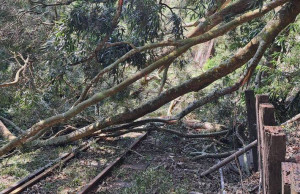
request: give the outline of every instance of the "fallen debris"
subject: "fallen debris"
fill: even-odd
[[[217,170],[223,166],[227,164],[233,160],[246,152],[251,149],[255,146],[257,146],[257,140],[254,141],[246,146],[246,147],[243,148],[231,155],[226,158],[219,163],[213,166],[204,172],[200,174],[202,175],[199,176],[205,176]]]

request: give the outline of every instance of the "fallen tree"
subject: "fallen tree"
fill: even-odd
[[[300,11],[300,3],[295,0],[281,0],[273,1],[264,5],[263,7],[252,10],[249,1],[240,0],[211,15],[205,22],[201,22],[191,33],[187,39],[175,40],[169,40],[133,48],[101,71],[87,84],[81,95],[72,108],[65,112],[45,119],[33,125],[27,131],[0,148],[0,157],[17,147],[25,144],[39,146],[64,144],[70,142],[93,135],[96,131],[98,134],[117,133],[122,129],[112,126],[117,125],[130,123],[158,109],[164,105],[179,97],[191,92],[197,92],[205,88],[216,81],[230,74],[245,65],[249,61],[249,67],[243,78],[234,85],[230,87],[213,92],[202,99],[192,104],[185,110],[177,116],[168,120],[179,120],[192,111],[209,102],[214,99],[237,90],[248,81],[267,48],[271,45],[280,32],[295,20]],[[89,107],[115,95],[145,76],[158,69],[167,67],[179,57],[185,53],[192,47],[223,35],[239,26],[256,18],[263,16],[275,8],[284,5],[281,9],[252,40],[227,60],[205,72],[163,92],[158,96],[141,105],[131,110],[109,117],[100,120],[67,134],[44,140],[38,139],[48,128],[68,121]],[[150,64],[136,73],[129,76],[121,82],[106,90],[99,92],[84,100],[91,87],[97,83],[103,75],[109,72],[135,54],[165,46],[170,46],[174,47]],[[233,17],[230,21],[224,20],[227,15]],[[232,9],[240,5],[240,9]],[[120,7],[116,17],[119,17]],[[163,122],[168,124],[168,121]]]

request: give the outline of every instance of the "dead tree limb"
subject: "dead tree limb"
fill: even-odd
[[[224,181],[223,170],[221,166],[219,169],[220,179],[221,189],[221,193],[223,194],[227,193],[223,190],[225,189],[225,185]],[[215,143],[214,145],[214,149],[217,154],[217,149]],[[220,163],[220,161],[221,160],[217,159],[217,162]]]
[[[180,101],[181,97],[177,97],[179,98],[172,100],[170,104],[167,112],[167,116],[171,116],[172,115],[172,111],[175,107]]]
[[[281,126],[291,125],[292,124],[296,122],[300,122],[300,114],[299,114],[295,116],[289,120],[281,124]]]
[[[70,125],[67,126],[65,126],[65,128],[61,130],[51,137],[51,138],[60,136],[61,135],[64,133],[68,132],[69,131],[73,131],[79,129]]]
[[[206,129],[202,131],[218,131],[225,130],[226,128],[226,126],[220,124],[207,122],[203,122],[195,120],[183,120],[182,122],[185,127],[195,129]]]
[[[207,170],[205,172],[201,173],[201,176],[205,176],[217,170],[221,167],[227,164],[233,160],[246,152],[256,146],[257,146],[257,140],[254,141],[241,149],[233,154],[229,156],[223,160],[219,163],[211,167]]]
[[[229,94],[235,91],[236,91],[242,86],[249,81],[250,78],[258,64],[264,53],[267,48],[268,44],[265,43],[267,42],[262,41],[253,58],[247,70],[242,78],[235,84],[226,88],[219,90],[217,90],[211,93],[197,101],[195,101],[174,117],[180,119],[182,118],[196,109],[202,106],[227,94]]]
[[[144,119],[129,123],[123,124],[118,126],[107,128],[102,131],[107,132],[113,132],[117,131],[121,129],[129,129],[129,128],[141,126],[150,123],[157,123],[170,124],[174,124],[178,121],[172,118],[146,118],[148,119]]]
[[[24,60],[24,64],[17,72],[15,76],[14,81],[0,84],[0,88],[8,87],[13,86],[17,84],[18,84],[18,83],[20,79],[20,75],[23,70],[25,70],[25,69],[27,66],[29,61],[29,57],[26,57],[28,58]]]
[[[196,160],[210,158],[222,158],[227,157],[233,154],[234,153],[236,152],[234,151],[227,151],[229,152],[219,153],[205,153],[201,155],[193,157],[192,160]]]
[[[160,87],[158,93],[159,96],[163,90],[163,89],[168,78],[168,74],[169,66],[165,68],[163,73],[163,77],[162,78]]]
[[[98,136],[98,135],[102,137],[116,137],[129,133],[134,132],[153,131],[157,131],[164,132],[176,135],[180,137],[189,138],[201,138],[214,137],[224,135],[228,133],[228,130],[218,131],[219,132],[205,133],[191,134],[183,133],[179,131],[173,130],[155,126],[156,127],[151,127],[153,126],[149,127],[143,127],[130,129],[126,130],[122,130],[114,133],[108,133],[106,132],[111,132],[114,130],[111,128],[105,129],[100,132],[97,132],[92,135],[93,136]]]
[[[16,138],[16,136],[10,132],[8,128],[0,121],[0,136],[1,136],[5,139],[12,140]]]
[[[1,120],[5,123],[11,126],[17,131],[20,133],[24,133],[24,130],[23,130],[14,123],[11,121],[1,116],[0,115],[0,120]]]
[[[188,37],[190,37],[198,35],[211,29],[223,21],[226,16],[228,17],[229,13],[233,16],[240,14],[246,11],[251,9],[250,2],[247,0],[240,0],[229,6],[225,8],[220,10],[220,11],[213,14],[204,20],[199,21],[196,28],[192,31],[189,33]],[[233,12],[234,9],[234,14]]]
[[[159,127],[155,127],[157,128],[154,128],[154,130],[165,132],[177,135],[178,136],[188,138],[198,138],[213,137],[227,134],[228,130],[219,131],[219,132],[208,133],[194,134],[190,134],[182,133],[178,131],[173,130]]]

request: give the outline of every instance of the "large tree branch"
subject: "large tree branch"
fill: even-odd
[[[97,133],[95,134],[98,135],[101,137],[117,137],[128,133],[135,132],[152,131],[158,131],[172,134],[176,135],[180,137],[189,138],[206,138],[219,136],[224,135],[228,133],[228,130],[219,131],[217,132],[205,133],[191,134],[187,133],[183,133],[179,131],[155,126],[156,127],[152,127],[148,128],[147,127],[137,128],[120,131],[113,133],[109,134]],[[40,143],[39,145],[41,145]]]
[[[191,31],[188,35],[188,37],[193,37],[204,33],[208,31],[214,27],[219,24],[227,18],[235,16],[251,9],[252,7],[253,2],[248,0],[240,0],[228,6],[213,14],[201,21],[201,19],[197,24],[196,28]]]
[[[258,9],[254,10],[235,18],[229,22],[220,26],[219,28],[214,29],[212,28],[219,24],[219,23],[224,20],[219,19],[223,17],[216,17],[215,22],[210,21],[204,22],[203,26],[197,27],[193,32],[188,35],[189,38],[184,40],[178,41],[179,43],[181,42],[182,44],[187,43],[190,41],[193,42],[197,42],[198,38],[202,39],[204,35],[209,34],[209,31],[210,32],[219,36],[223,34],[225,30],[227,32],[233,29],[239,25],[261,16],[262,16],[271,10],[272,10],[277,7],[280,6],[289,1],[290,0],[278,0],[269,3],[264,6],[260,9]],[[235,10],[239,7],[239,2],[244,2],[245,4],[245,0],[242,0],[238,2],[237,3],[230,6],[226,7],[226,9],[220,11],[226,12],[224,13],[220,12],[216,13],[218,16],[218,14],[225,17],[226,13],[228,12],[232,9]],[[160,70],[170,65],[170,63],[166,63]],[[204,42],[211,40],[213,38],[209,38]],[[233,11],[233,13],[237,13]],[[240,13],[239,10],[238,13]]]
[[[181,119],[182,118],[196,109],[210,102],[219,98],[220,97],[233,92],[236,91],[247,82],[248,82],[255,69],[257,66],[265,51],[269,45],[262,41],[255,55],[250,63],[250,64],[246,72],[242,78],[235,84],[231,86],[227,87],[223,89],[217,90],[200,99],[200,100],[195,101],[174,117],[177,119]]]
[[[206,17],[201,18],[198,20],[194,22],[189,23],[183,26],[184,27],[195,27],[201,23],[199,22],[203,22],[207,19],[204,18],[207,18],[212,15],[218,11],[219,11],[225,8],[231,1],[232,0],[218,0],[214,5],[209,8],[205,16]]]
[[[97,83],[102,76],[106,73],[110,71],[114,68],[120,63],[125,61],[126,59],[139,52],[159,47],[165,46],[178,45],[175,41],[168,41],[166,42],[158,43],[145,46],[138,49],[131,50],[118,60],[104,69],[95,76],[85,88],[81,94],[79,98],[74,104],[73,106],[74,106],[83,101],[86,97],[88,92],[92,86],[93,84]],[[221,22],[223,17],[228,14],[229,11],[237,7],[239,7],[238,11],[233,13],[233,15],[236,14],[241,13],[245,11],[250,7],[249,2],[245,4],[244,0],[242,0],[230,6],[228,6],[224,11],[223,9],[215,14],[211,16],[206,20],[204,21],[202,25],[197,27],[188,37],[193,37],[197,35],[198,36],[209,30]],[[261,14],[254,17],[258,17],[273,9],[278,6],[283,4],[289,0],[277,0],[279,1],[271,2],[272,3],[266,5],[263,9],[259,10],[255,10],[261,12]],[[223,25],[223,29],[226,31],[226,27],[234,26],[234,20],[230,25]],[[223,4],[227,2],[229,2],[220,0],[219,4]],[[245,10],[241,10],[241,5],[244,5]],[[239,19],[243,20],[241,19],[243,18],[237,18],[235,21]],[[169,66],[166,63],[165,67]],[[189,40],[185,40],[182,44],[186,41],[188,41]],[[167,54],[171,52],[170,50]],[[91,56],[92,58],[95,56]],[[213,21],[214,19],[214,22],[210,22]]]
[[[242,66],[254,56],[261,41],[264,41],[267,45],[274,41],[275,37],[288,25],[295,20],[300,11],[300,2],[293,0],[291,4],[288,4],[282,8],[278,15],[266,25],[264,29],[243,48],[238,51],[235,55],[228,60],[201,75],[191,79],[176,87],[170,89],[164,92],[158,97],[135,109],[94,123],[69,134],[52,139],[51,141],[47,140],[40,142],[44,145],[50,145],[66,143],[72,141],[74,141],[86,136],[90,135],[96,131],[100,130],[112,125],[130,122],[147,114],[156,110],[165,104],[176,98],[189,92],[196,91],[204,88],[219,79],[227,75]],[[172,53],[170,57],[176,55],[176,53]]]
[[[97,84],[99,80],[103,77],[103,75],[109,72],[116,67],[121,63],[126,61],[129,58],[138,53],[143,52],[148,50],[166,46],[178,46],[178,44],[177,42],[169,41],[162,41],[164,42],[150,44],[145,46],[139,47],[134,48],[125,54],[117,60],[102,70],[89,82],[83,90],[80,96],[76,102],[74,103],[73,107],[77,105],[85,99],[89,91],[93,85]]]
[[[35,4],[35,6],[50,7],[60,6],[65,5],[69,5],[77,0],[60,1],[58,1],[54,3],[46,3],[43,1],[35,1],[29,0],[30,3]]]
[[[11,125],[14,129],[20,133],[24,133],[24,130],[23,130],[14,123],[11,121],[1,116],[0,115],[0,120],[1,120],[5,123]]]
[[[294,123],[296,122],[300,122],[300,114],[298,114],[289,120],[281,124],[281,126],[289,126]]]
[[[89,83],[85,88],[81,94],[79,98],[74,104],[74,106],[82,102],[87,95],[92,85],[96,84],[103,75],[113,69],[118,65],[133,55],[139,52],[142,52],[147,50],[165,46],[176,46],[188,44],[192,44],[193,45],[202,43],[217,37],[231,30],[241,24],[263,15],[271,10],[287,1],[288,0],[277,0],[266,5],[261,9],[257,9],[253,11],[236,18],[230,22],[219,27],[219,28],[195,37],[179,41],[165,41],[160,43],[156,43],[133,49],[124,55],[116,61],[99,72]],[[164,66],[166,67],[172,63],[172,59],[164,62]]]
[[[109,118],[102,122],[97,122],[89,126],[85,127],[67,135],[53,138],[51,144],[59,144],[76,140],[82,137],[87,136],[100,129],[116,124],[127,123],[157,109],[163,105],[180,96],[192,91],[197,91],[205,87],[224,76],[232,72],[244,64],[251,59],[256,51],[260,40],[263,39],[267,42],[272,42],[281,30],[294,21],[300,10],[300,3],[293,1],[293,5],[286,6],[274,20],[270,21],[267,26],[263,29],[261,33],[242,49],[237,52],[231,59],[227,61],[199,76],[187,81],[183,84],[168,90],[155,99],[132,111]],[[43,129],[68,120],[88,107],[106,98],[115,94],[144,76],[150,73],[156,69],[164,65],[172,62],[179,56],[193,46],[221,35],[241,24],[260,16],[273,9],[274,3],[283,2],[279,0],[265,6],[260,10],[252,11],[241,16],[232,21],[206,33],[200,36],[181,41],[183,45],[168,55],[158,60],[119,84],[105,91],[96,94],[89,99],[80,103],[72,109],[66,112],[49,118],[39,122],[34,125],[22,135],[8,143],[0,149],[0,156],[6,153],[16,147],[23,144],[32,136],[33,136]]]

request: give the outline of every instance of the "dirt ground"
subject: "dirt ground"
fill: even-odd
[[[200,177],[200,173],[206,170],[214,164],[218,163],[218,159],[202,159],[196,161],[192,160],[191,152],[201,151],[212,143],[212,139],[192,139],[180,138],[174,135],[151,132],[149,136],[138,145],[136,149],[132,150],[130,155],[126,157],[122,164],[116,167],[112,172],[92,193],[112,193],[114,194],[125,193],[129,194],[134,193],[144,194],[153,193],[188,193],[192,194],[201,193],[221,193],[220,178],[220,172],[217,171],[206,177]],[[80,153],[77,157],[58,169],[50,176],[23,192],[24,193],[75,193],[79,191],[102,170],[112,161],[122,153],[140,134],[134,133],[118,138],[110,138],[105,141],[94,142],[89,150]],[[74,148],[70,145],[68,149],[55,148],[36,151],[32,152],[24,151],[9,159],[2,160],[0,164],[1,166],[0,181],[3,184],[2,189],[19,180],[48,162],[59,156],[59,153],[70,151]],[[258,193],[257,187],[259,183],[259,173],[248,174],[236,165],[237,161],[233,161],[222,168],[225,186],[224,192],[229,193]],[[289,161],[295,155],[300,153],[300,128],[287,128],[287,153],[286,157]],[[218,152],[221,152],[232,149],[231,144],[223,143],[222,147],[217,144]],[[209,148],[206,152],[213,152],[213,148]],[[39,162],[35,161],[39,158]]]
[[[218,193],[220,190],[220,176],[219,171],[213,173],[207,177],[200,177],[200,173],[218,162],[217,159],[203,159],[196,161],[191,160],[190,151],[201,150],[211,142],[203,139],[193,139],[195,140],[181,138],[171,135],[162,137],[160,133],[151,133],[130,156],[126,158],[123,164],[112,173],[95,191],[95,193],[146,193]],[[225,182],[225,191],[232,193],[242,192],[243,186],[246,191],[253,188],[258,182],[257,173],[248,178],[242,171],[241,175],[235,166],[234,162],[222,168],[223,170]],[[240,180],[241,176],[244,180],[242,185]]]

